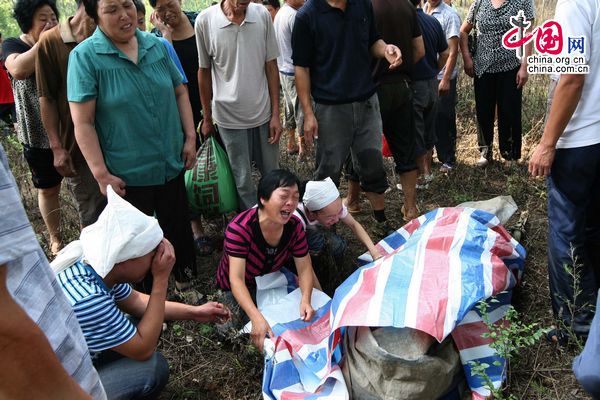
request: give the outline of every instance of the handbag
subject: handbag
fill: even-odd
[[[481,0],[476,0],[477,2],[473,16],[473,28],[468,36],[468,50],[472,57],[474,57],[477,49],[477,39],[478,33],[476,21],[476,17],[478,13],[479,9],[481,5]]]
[[[237,209],[238,205],[237,189],[227,154],[212,135],[203,142],[197,153],[197,162],[195,167],[185,172],[185,183],[189,205],[192,212],[208,216],[222,215]]]

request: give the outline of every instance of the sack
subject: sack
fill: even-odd
[[[440,398],[455,389],[461,378],[462,371],[459,355],[451,340],[447,339],[430,350],[430,346],[435,339],[422,332],[407,328],[379,328],[374,331],[368,327],[350,327],[344,337],[344,348],[345,352],[342,369],[351,399],[369,400],[390,399],[416,399],[431,400]]]
[[[185,182],[189,204],[192,212],[196,213],[200,213],[206,216],[213,216],[227,213],[236,210],[238,206],[236,186],[227,155],[214,137],[210,136],[204,142],[197,153],[197,165],[191,170],[186,171],[185,176]]]

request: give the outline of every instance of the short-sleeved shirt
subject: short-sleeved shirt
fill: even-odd
[[[590,68],[589,74],[585,76],[581,97],[573,115],[557,143],[556,148],[576,148],[594,145],[600,143],[600,104],[597,100],[597,94],[600,89],[600,51],[595,50],[600,44],[600,25],[594,22],[600,19],[600,10],[596,1],[586,0],[558,0],[554,19],[561,24],[563,31],[563,37],[584,37],[584,56]],[[568,56],[568,47],[565,42],[562,56]],[[574,53],[570,56],[581,56],[581,53]]]
[[[182,76],[168,55],[167,51],[158,38],[148,33],[137,30],[135,34],[138,42],[138,63],[134,64],[97,28],[93,35],[75,48],[70,54],[67,79],[69,101],[81,103],[96,100],[95,126],[106,165],[111,173],[121,178],[130,186],[142,186],[161,185],[181,174],[184,165],[181,156],[184,139],[180,116],[175,96],[174,88],[182,83]]]
[[[277,58],[278,68],[281,73],[288,75],[294,75],[294,67],[292,59],[292,33],[297,10],[292,7],[289,4],[285,3],[284,4],[277,13],[274,20],[274,27],[280,51],[279,57]]]
[[[16,302],[41,329],[66,372],[88,393],[96,400],[106,400],[106,395],[90,359],[87,345],[74,313],[60,288],[56,283],[55,277],[39,244],[22,205],[16,184],[8,166],[8,162],[3,148],[0,143],[0,238],[0,265],[6,264],[7,274],[7,289]]]
[[[187,84],[188,82],[186,75],[179,58],[172,44],[167,40],[163,37],[159,37],[159,38],[165,47],[169,56],[181,74],[182,76],[182,83]]]
[[[427,2],[424,8],[425,12],[437,19],[440,23],[447,39],[456,38],[458,42],[460,35],[461,20],[456,10],[452,7],[448,5],[442,0],[437,7],[430,13],[428,11],[428,4]],[[458,65],[457,63],[451,75],[451,79],[455,79],[458,74]],[[442,79],[445,72],[445,65],[438,75],[438,80]]]
[[[417,20],[416,9],[409,1],[385,0],[372,0],[373,7],[376,26],[384,41],[389,44],[394,44],[400,49],[403,61],[401,65],[390,71],[389,64],[385,59],[373,60],[373,76],[377,84],[387,83],[397,83],[410,78],[413,62],[413,39],[420,37],[422,33]]]
[[[420,7],[417,11],[417,16],[423,35],[425,51],[425,56],[413,66],[412,80],[427,80],[438,77],[438,55],[446,50],[448,46],[445,35],[440,24],[437,19],[424,13]]]
[[[311,84],[311,94],[316,102],[326,104],[341,104],[368,100],[376,91],[371,70],[371,47],[380,37],[376,29],[372,6],[370,0],[347,0],[345,11],[332,7],[324,0],[308,0],[298,11],[294,25],[292,37],[293,61],[295,66],[309,68]]]
[[[271,16],[264,6],[253,3],[248,4],[244,21],[239,25],[232,22],[225,16],[220,3],[203,10],[196,20],[195,28],[199,62],[199,68],[211,68],[213,97],[212,102],[213,119],[221,126],[228,129],[246,129],[258,127],[269,121],[271,117],[271,103],[265,70],[265,63],[277,59],[279,52]]]
[[[532,20],[535,16],[533,0],[506,0],[499,8],[494,8],[490,0],[475,0],[471,5],[465,21],[471,24],[475,24],[477,28],[477,47],[474,60],[474,68],[476,75],[480,77],[485,73],[496,73],[508,71],[520,67],[520,61],[516,56],[516,52],[502,47],[502,36],[511,29],[510,18],[517,15],[522,9],[527,19]]]
[[[61,146],[72,155],[79,152],[74,135],[74,129],[67,98],[67,67],[69,55],[77,43],[69,24],[70,17],[45,33],[39,40],[36,61],[36,67],[37,89],[39,97],[45,97],[55,102],[57,108],[58,132]]]
[[[308,246],[303,226],[299,218],[293,215],[284,226],[282,236],[277,246],[272,246],[267,243],[261,231],[258,216],[258,207],[253,207],[239,214],[228,224],[225,234],[223,254],[217,270],[217,284],[221,289],[230,290],[229,267],[229,256],[246,259],[245,274],[245,282],[248,287],[256,287],[255,277],[279,270],[292,262],[292,257],[300,258],[308,254]]]
[[[132,294],[132,288],[126,284],[117,284],[109,289],[92,267],[81,260],[79,260],[72,266],[59,273],[56,278],[74,311],[88,346],[90,353],[95,353],[115,347],[128,341],[136,334],[137,330],[135,326],[118,307],[116,302],[124,300]]]
[[[17,137],[21,143],[33,148],[50,149],[48,138],[41,119],[40,107],[35,75],[34,73],[25,79],[19,80],[10,77],[14,97],[17,116]],[[12,54],[21,54],[27,52],[32,47],[18,38],[8,38],[3,43],[3,58],[5,59]]]

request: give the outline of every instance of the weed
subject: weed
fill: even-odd
[[[511,361],[517,357],[522,349],[530,348],[538,341],[547,330],[538,327],[538,323],[527,323],[523,322],[515,308],[511,305],[509,305],[503,318],[495,322],[491,322],[488,310],[489,305],[486,301],[482,300],[476,306],[482,316],[483,321],[487,327],[489,331],[480,335],[484,338],[488,338],[493,340],[490,345],[497,355],[501,356],[505,361],[504,365],[498,360],[494,361],[494,366],[498,367],[503,366],[502,377],[506,376],[511,364]],[[484,382],[484,386],[489,390],[494,398],[500,400],[514,400],[518,399],[514,395],[506,394],[503,386],[496,387],[491,378],[487,373],[487,369],[491,365],[477,361],[471,362],[473,376],[480,376]],[[497,302],[496,298],[492,298],[490,302]]]

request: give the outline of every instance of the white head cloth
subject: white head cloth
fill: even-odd
[[[324,180],[320,181],[311,181],[307,182],[303,199],[304,205],[311,211],[317,211],[323,209],[337,199],[340,195],[338,190],[332,179],[328,177]]]
[[[103,279],[117,263],[146,255],[156,248],[163,238],[163,232],[155,218],[144,214],[114,192],[111,186],[107,186],[107,205],[95,223],[84,228],[81,233],[79,241],[73,242],[63,249],[52,263],[52,268],[56,274],[68,267],[82,256]]]

